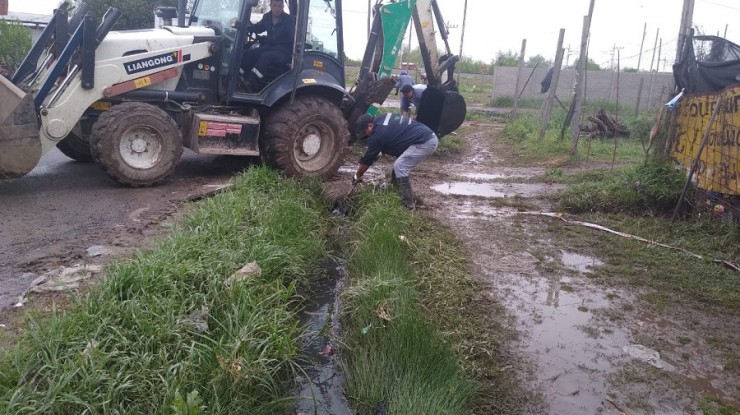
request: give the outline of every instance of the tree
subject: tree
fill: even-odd
[[[506,52],[499,51],[496,56],[495,63],[496,66],[514,67],[518,66],[518,54],[514,51],[510,50]]]
[[[177,0],[83,0],[90,7],[90,11],[100,20],[109,7],[114,7],[119,9],[123,13],[114,27],[114,30],[124,30],[153,28],[154,24],[154,12],[155,8],[160,6],[177,7]],[[82,0],[75,0],[79,3]]]
[[[14,72],[22,62],[32,45],[32,39],[30,30],[24,26],[17,20],[8,20],[0,19],[0,65],[6,67],[10,72]]]
[[[552,61],[548,60],[538,53],[537,55],[530,57],[526,63],[526,67],[532,68],[536,67],[541,68],[548,68],[552,65]]]
[[[587,61],[587,70],[597,71],[601,70],[600,66],[594,61],[590,58]]]

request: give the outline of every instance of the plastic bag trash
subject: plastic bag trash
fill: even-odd
[[[630,355],[632,357],[643,361],[657,368],[662,369],[664,365],[662,360],[660,358],[660,354],[656,351],[639,344],[634,344],[630,345],[623,346],[623,351]]]

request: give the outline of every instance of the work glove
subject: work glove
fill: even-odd
[[[353,175],[352,182],[353,187],[355,185],[356,185],[362,181],[362,179],[357,177],[356,175]]]

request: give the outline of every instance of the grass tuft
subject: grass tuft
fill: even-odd
[[[572,213],[595,212],[615,213],[622,212],[657,214],[668,212],[675,206],[683,186],[685,179],[683,173],[674,168],[673,162],[665,160],[655,160],[643,165],[622,169],[609,175],[588,173],[590,177],[581,176],[580,180],[589,179],[571,187],[558,196],[559,201],[558,208]]]

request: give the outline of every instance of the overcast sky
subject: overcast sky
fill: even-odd
[[[559,28],[565,28],[565,46],[571,49],[570,63],[576,57],[579,50],[583,19],[588,10],[589,0],[468,0],[468,8],[463,55],[489,62],[500,51],[520,51],[522,39],[527,39],[527,57],[539,54],[549,59],[554,58]],[[675,57],[678,31],[683,0],[596,0],[591,33],[589,56],[604,68],[611,65],[614,48],[618,48],[622,67],[636,67],[645,23],[647,27],[640,68],[645,69],[650,66],[657,29],[663,42],[661,53],[670,66]],[[740,2],[736,0],[695,0],[693,24],[706,34],[723,36],[727,24],[727,39],[740,44]],[[367,0],[344,0],[345,44],[347,56],[357,59],[362,56],[367,34]],[[463,18],[464,0],[438,0],[444,18],[450,26],[458,26],[450,29],[450,45],[454,53],[459,53]],[[10,11],[49,14],[60,0],[9,0]]]

